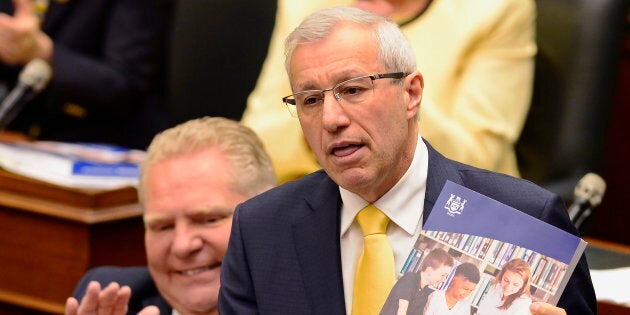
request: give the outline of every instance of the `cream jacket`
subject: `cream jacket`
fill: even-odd
[[[415,51],[419,71],[423,74],[425,84],[419,120],[420,134],[445,156],[470,165],[518,176],[514,145],[519,136],[529,108],[533,81],[534,56],[536,52],[535,37],[535,5],[533,0],[434,0],[422,16],[401,28]],[[350,0],[340,1],[323,0],[311,1],[279,0],[275,27],[271,40],[269,51],[255,89],[250,95],[242,122],[258,133],[271,157],[281,182],[301,177],[320,168],[304,139],[297,118],[292,117],[280,99],[292,93],[284,65],[284,39],[301,21],[305,16],[323,7],[350,3]]]

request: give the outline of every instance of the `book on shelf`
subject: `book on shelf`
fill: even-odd
[[[485,308],[501,291],[501,282],[512,266],[519,264],[524,273],[523,293],[518,293],[520,304],[541,301],[556,305],[586,246],[586,242],[578,237],[518,210],[460,185],[447,181],[440,194],[433,209],[423,226],[421,232],[402,269],[398,275],[399,279],[409,272],[419,272],[423,259],[436,249],[447,252],[453,259],[454,263],[449,275],[437,286],[430,288],[434,290],[446,290],[450,285],[458,266],[465,263],[474,265],[479,273],[479,281],[463,302],[470,306],[470,314],[477,314],[480,308]],[[396,298],[393,292],[400,292],[394,288],[388,301]],[[381,314],[390,314],[385,309]]]
[[[137,186],[140,169],[140,163],[144,158],[146,152],[112,145],[92,143],[71,143],[52,141],[0,141],[0,167],[10,172],[61,186],[89,189],[112,189],[127,186]]]

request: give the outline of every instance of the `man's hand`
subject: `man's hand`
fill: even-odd
[[[547,303],[541,302],[534,302],[530,307],[530,311],[531,311],[533,315],[566,315],[566,313],[564,309],[557,307]]]
[[[13,17],[0,12],[0,61],[10,65],[24,65],[33,59],[38,58],[42,59],[50,63],[52,59],[53,42],[40,28],[38,18],[33,10],[31,0],[12,0],[15,8]]]
[[[160,315],[160,312],[158,307],[154,306],[148,306],[146,307],[137,314],[139,315]]]
[[[131,289],[127,286],[120,287],[119,283],[113,282],[103,289],[99,283],[95,281],[91,281],[88,286],[85,294],[80,303],[73,297],[67,299],[65,311],[65,315],[125,315],[127,312],[128,304],[131,294]]]

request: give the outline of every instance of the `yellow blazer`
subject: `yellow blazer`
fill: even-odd
[[[518,176],[514,145],[519,136],[529,108],[533,82],[534,57],[536,52],[535,35],[535,5],[533,0],[434,0],[423,15],[401,28],[415,51],[419,71],[424,75],[425,85],[419,121],[420,134],[440,152],[449,158],[478,167]],[[269,51],[254,91],[250,94],[242,122],[257,132],[271,156],[281,182],[301,177],[320,168],[302,135],[298,119],[291,116],[280,99],[292,93],[284,65],[284,39],[301,21],[305,16],[321,8],[335,5],[350,4],[351,0],[337,1],[327,0],[309,1],[279,0],[275,27],[271,40]]]

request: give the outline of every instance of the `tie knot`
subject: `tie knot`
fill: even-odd
[[[388,225],[390,220],[384,213],[375,206],[373,204],[369,204],[358,213],[357,217],[357,221],[361,228],[363,232],[364,236],[375,234],[385,234]]]

